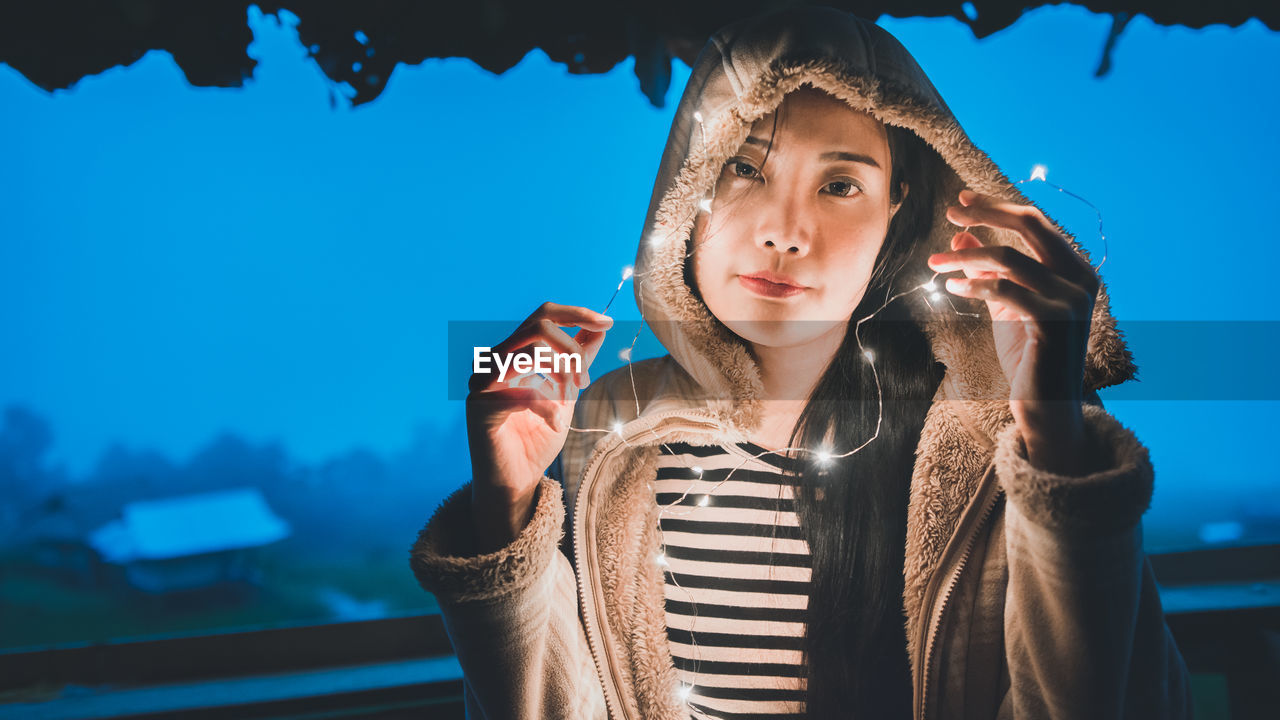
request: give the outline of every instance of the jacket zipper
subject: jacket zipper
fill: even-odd
[[[946,574],[946,582],[941,597],[937,599],[938,585],[931,582],[930,592],[926,594],[924,607],[934,606],[925,626],[925,641],[919,645],[917,666],[921,675],[921,681],[917,687],[915,720],[927,720],[927,703],[933,651],[947,605],[975,544],[978,533],[993,510],[999,497],[1004,491],[994,479],[994,464],[989,462],[983,476],[984,480],[979,490],[981,507],[976,515],[971,513],[960,521],[965,523],[963,549],[955,567]]]
[[[583,613],[588,646],[604,683],[604,694],[609,717],[629,720],[625,703],[621,697],[621,688],[613,652],[600,653],[600,645],[608,643],[601,626],[604,613],[602,594],[587,543],[585,528],[586,518],[584,511],[600,466],[606,458],[620,447],[630,447],[628,440],[639,434],[633,426],[644,421],[640,432],[656,431],[658,422],[681,415],[693,420],[703,413],[684,409],[679,409],[648,416],[637,417],[596,447],[586,465],[574,508],[574,545],[576,562],[579,566],[579,603]]]

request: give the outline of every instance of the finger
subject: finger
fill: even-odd
[[[551,320],[560,326],[573,326],[598,330],[604,330],[612,326],[613,322],[611,317],[584,307],[559,304],[548,301],[544,303],[530,315],[527,321],[544,318]]]
[[[506,388],[471,394],[467,399],[468,404],[485,414],[489,423],[499,423],[508,416],[520,411],[528,410],[543,418],[555,433],[560,431],[560,406],[534,388],[520,387],[518,388]]]
[[[963,270],[968,277],[1006,277],[1035,292],[1051,297],[1065,298],[1079,293],[1080,289],[1032,258],[1014,248],[1005,246],[988,247],[969,247],[930,256],[929,267],[939,272]]]
[[[613,318],[581,306],[564,305],[548,301],[543,303],[521,326],[543,324],[548,320],[557,325],[580,327],[585,330],[603,331],[613,326]],[[577,380],[578,387],[585,387],[587,378],[581,375]],[[583,357],[581,370],[585,372],[588,361]]]
[[[1006,278],[947,278],[946,289],[953,294],[999,303],[1013,310],[1025,319],[1045,322],[1069,319],[1069,308],[1058,302],[1030,290]]]
[[[563,305],[548,301],[544,303],[522,322],[515,332],[497,347],[509,352],[511,348],[520,348],[527,339],[538,334],[540,330],[550,330],[559,326],[576,327],[593,330],[605,330],[612,326],[614,320],[608,316],[583,307]],[[568,341],[568,336],[564,334],[564,339]]]
[[[522,372],[516,369],[515,361],[508,356],[503,360],[506,364],[504,373],[496,359],[505,355],[496,348],[490,352],[494,358],[488,371],[484,372],[474,372],[469,379],[468,388],[470,392],[481,392],[493,390],[499,387],[533,387],[545,383],[554,385],[560,388],[576,385],[575,379],[578,374],[572,356],[555,358],[553,348],[550,368],[547,364],[548,359],[545,352],[540,360],[541,367],[532,363],[529,370]],[[516,350],[516,356],[525,355],[526,359],[533,357],[536,347],[550,347],[540,339]],[[560,370],[555,372],[556,362]],[[523,352],[526,348],[530,349],[527,354]]]
[[[495,362],[490,370],[486,372],[474,372],[469,379],[468,388],[471,393],[475,393],[495,391],[504,388],[532,388],[537,383],[545,382],[541,376],[534,372],[519,372],[515,370],[513,365],[509,365],[505,373],[498,369]]]
[[[974,235],[966,231],[961,231],[952,237],[952,251],[970,248],[976,248],[985,247],[979,239]],[[965,269],[966,276],[971,277],[994,277],[999,276],[995,273],[980,271],[973,269]],[[949,257],[951,254],[938,254]]]
[[[543,341],[550,347],[564,352],[581,353],[583,349],[581,345],[568,336],[554,321],[548,318],[541,318],[522,325],[497,345],[491,348],[491,352],[507,354],[517,351],[534,344],[538,341]]]
[[[606,335],[606,331],[596,331],[581,329],[574,338],[584,349],[585,354],[583,358],[583,388],[590,382],[589,368],[594,361],[602,347]]]
[[[551,400],[559,402],[565,402],[571,389],[576,389],[576,385],[566,379],[563,373],[544,373],[533,371],[507,378],[506,385],[513,388],[531,388],[538,391]]]
[[[1081,287],[1091,297],[1096,296],[1101,284],[1096,270],[1071,244],[1065,235],[1035,206],[1003,201],[988,195],[982,195],[967,189],[960,192],[960,201],[965,207],[976,206],[995,209],[1005,212],[1019,223],[1019,227],[1012,227],[1026,240],[1035,257],[1042,260],[1050,258],[1045,264],[1051,267],[1061,276]]]
[[[578,363],[569,363],[567,370],[556,374],[562,383],[567,385],[570,381],[569,372],[574,374],[573,383],[580,387],[585,387],[587,380],[585,373],[587,363],[582,345],[559,329],[558,325],[579,326],[585,329],[602,331],[613,324],[612,318],[584,307],[564,305],[547,301],[538,307],[509,337],[490,349],[490,353],[496,355],[508,355],[521,350],[538,346],[540,340],[551,349],[576,355],[580,358]],[[479,377],[473,376],[469,384],[470,391],[489,390],[496,382],[496,377]]]
[[[519,328],[509,337],[490,350],[491,354],[500,355],[507,355],[535,347],[541,343],[546,345],[554,352],[566,353],[582,357],[584,353],[582,346],[557,326],[555,322],[548,318],[541,318]],[[565,371],[557,374],[565,382],[572,381],[569,372]]]
[[[1036,259],[1070,277],[1087,263],[1070,245],[1064,236],[1053,227],[1039,210],[1033,206],[1001,201],[969,191],[961,191],[962,206],[950,206],[947,211],[948,220],[962,227],[977,225],[1002,228],[1015,231],[1026,240]]]

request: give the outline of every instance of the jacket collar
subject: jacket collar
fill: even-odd
[[[679,392],[693,382],[670,356],[635,363],[631,373],[615,373],[600,379],[609,397],[625,399],[635,387],[641,414],[627,413],[629,402],[583,410],[589,427],[612,427],[619,416],[632,418],[593,444],[580,481],[570,486],[570,513],[584,623],[605,680],[606,696],[616,715],[635,718],[684,718],[688,713],[671,692],[677,683],[666,637],[662,571],[655,561],[661,543],[653,485],[659,444],[677,442],[708,444],[741,440],[736,430],[726,425],[718,412]],[[926,417],[911,482],[905,552],[903,607],[907,620],[905,632],[918,692],[922,692],[922,668],[918,667],[937,606],[932,592],[940,566],[959,551],[956,533],[963,517],[981,512],[976,499],[992,497],[995,474],[989,472],[994,445],[982,433],[983,419],[972,414],[972,403],[950,400],[954,380],[949,372]]]

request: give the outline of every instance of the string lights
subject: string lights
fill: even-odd
[[[1047,180],[1047,167],[1041,164],[1034,165],[1031,177],[1015,181],[1017,185],[1036,180],[1041,181],[1060,192],[1070,196],[1087,205],[1094,211],[1097,219],[1098,234],[1103,243],[1103,259],[1094,268],[1095,272],[1099,270],[1106,261],[1109,252],[1106,236],[1103,229],[1103,217],[1100,209],[1087,199]]]
[[[789,457],[788,453],[799,452],[812,453],[820,467],[831,467],[840,459],[855,454],[879,437],[883,416],[883,396],[873,349],[864,347],[860,333],[862,324],[873,318],[897,299],[921,291],[928,306],[935,311],[944,300],[954,314],[980,318],[978,313],[962,312],[952,301],[950,295],[941,291],[935,280],[943,273],[935,272],[928,280],[887,298],[880,307],[856,323],[854,331],[859,350],[870,368],[875,382],[878,409],[876,427],[871,436],[852,450],[838,453],[827,445],[818,448],[790,447],[753,454],[730,468],[728,473],[711,487],[703,490],[695,505],[699,507],[707,507],[716,491],[739,469],[750,461],[768,455]],[[1015,181],[1017,185],[1033,181],[1040,181],[1088,205],[1097,214],[1099,235],[1104,243],[1104,257],[1095,270],[1106,261],[1107,253],[1100,209],[1086,199],[1047,180],[1047,166],[1036,164],[1028,178]],[[686,466],[695,479],[675,501],[659,506],[658,523],[666,515],[683,517],[697,511],[693,508],[679,509],[703,477],[703,468],[696,466]],[[618,352],[619,359],[627,363],[636,410],[636,418],[640,417],[640,404],[632,366],[634,349],[645,322],[642,309],[641,324],[629,346]],[[644,273],[636,274],[630,265],[622,270],[622,277],[601,314],[606,314],[628,279],[641,284],[656,267]],[[698,616],[692,593],[680,586],[674,577],[669,577],[671,583],[688,594],[693,613],[689,633],[695,656],[693,678],[697,678],[698,650],[693,629]],[[623,422],[615,421],[608,429],[568,427],[573,432],[615,434],[622,438]],[[688,702],[696,688],[695,684],[682,682],[675,694],[681,702]],[[645,240],[654,248],[672,239],[672,233],[663,234],[656,230]],[[708,213],[712,211],[715,187],[713,182],[711,193],[697,203],[698,210]],[[670,568],[664,544],[654,558],[655,563],[664,568]],[[706,131],[701,112],[695,112],[693,116],[698,125],[705,148]],[[670,448],[650,426],[648,430],[662,447]],[[683,262],[693,254],[696,246],[686,252],[678,262]],[[539,375],[544,381],[550,382],[549,378],[539,373],[526,373]],[[623,439],[624,444],[634,447]]]

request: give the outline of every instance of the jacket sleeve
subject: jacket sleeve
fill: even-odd
[[[603,691],[578,613],[577,583],[573,567],[559,547],[565,515],[558,460],[538,486],[533,515],[524,530],[507,546],[486,554],[474,554],[470,511],[471,483],[462,486],[444,501],[419,534],[410,551],[410,565],[420,585],[437,598],[444,625],[464,675],[464,701],[467,719],[546,718],[600,719],[607,716]]]
[[[1191,706],[1188,671],[1165,622],[1156,582],[1143,548],[1141,518],[1151,500],[1154,474],[1147,450],[1133,433],[1103,409],[1096,397],[1082,408],[1094,471],[1083,476],[1062,476],[1031,466],[1015,423],[998,435],[995,453],[996,472],[1008,496],[1005,535],[1009,567],[1005,619],[1005,645],[1011,685],[1005,701],[1015,718],[1190,718]]]

